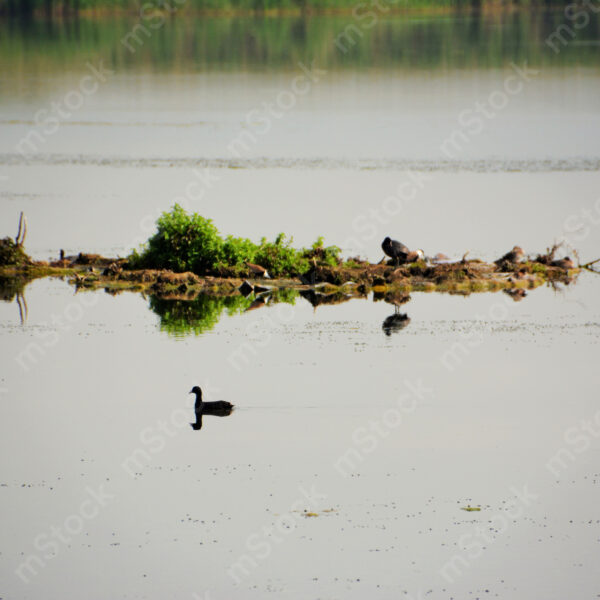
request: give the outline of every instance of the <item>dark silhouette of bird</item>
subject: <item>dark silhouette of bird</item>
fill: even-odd
[[[195,409],[196,422],[190,424],[194,430],[198,430],[202,428],[202,415],[209,415],[222,417],[230,415],[234,407],[235,406],[226,401],[222,401],[204,402],[202,398],[202,391],[200,387],[194,386],[190,392],[196,394]]]
[[[411,250],[405,245],[398,241],[392,239],[388,237],[386,237],[383,242],[381,247],[386,255],[390,257],[398,264],[401,262],[405,262]]]
[[[551,262],[551,266],[560,267],[558,268],[567,269],[571,269],[575,268],[575,264],[573,260],[569,257],[567,256],[562,259],[554,260]]]
[[[258,264],[254,264],[246,261],[246,265],[251,273],[256,276],[262,278],[270,279],[270,275],[268,273],[267,269]]]
[[[391,336],[392,332],[397,332],[403,329],[410,323],[410,319],[406,313],[400,313],[399,306],[394,304],[395,313],[387,317],[384,321],[382,325],[382,329],[387,336]]]
[[[190,392],[196,394],[195,409],[196,413],[209,414],[216,414],[221,412],[229,414],[234,407],[235,406],[226,401],[218,401],[204,402],[202,398],[202,389],[198,386],[194,386]]]

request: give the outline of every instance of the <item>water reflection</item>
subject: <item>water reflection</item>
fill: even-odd
[[[192,333],[201,334],[211,330],[217,323],[221,315],[225,310],[228,315],[243,313],[251,304],[253,300],[238,295],[234,296],[218,297],[201,294],[190,300],[174,299],[168,299],[158,296],[151,296],[149,302],[150,309],[159,316],[161,330],[173,335],[178,335]]]
[[[189,298],[159,296],[155,295],[150,297],[149,304],[150,309],[160,317],[160,330],[176,336],[192,333],[198,335],[211,330],[218,322],[224,311],[229,315],[239,314],[265,306],[282,302],[294,304],[299,292],[293,289],[274,290],[258,295],[248,295],[214,296],[206,294],[199,294]]]
[[[209,407],[205,407],[199,410],[195,410],[195,422],[190,424],[194,430],[201,430],[203,423],[203,415],[216,416],[221,417],[230,416],[233,411],[233,407],[220,409],[217,409]]]
[[[309,289],[300,291],[300,295],[312,305],[315,309],[321,305],[330,305],[343,303],[353,298],[358,297],[353,293],[348,293],[341,291],[340,292],[328,293],[323,292],[318,289]]]
[[[27,279],[8,276],[9,277],[0,276],[0,300],[11,303],[15,300],[18,307],[20,322],[22,325],[27,321],[28,309],[24,293],[25,287],[29,281]]]
[[[328,293],[315,288],[304,290],[284,289],[243,296],[218,297],[201,293],[192,299],[152,296],[148,307],[160,317],[160,329],[171,335],[181,336],[193,333],[197,335],[210,331],[217,323],[224,312],[230,315],[245,313],[282,302],[294,305],[297,298],[302,297],[316,309],[322,305],[330,306],[344,303],[354,299],[366,299],[368,296],[352,286],[351,291],[337,291]],[[382,328],[386,335],[399,331],[410,323],[410,317],[400,312],[400,306],[410,301],[411,296],[402,292],[388,292],[386,293],[373,293],[372,297],[375,302],[382,300],[394,306],[395,312],[384,320]]]
[[[410,323],[410,319],[406,313],[399,313],[399,306],[395,305],[395,313],[389,316],[383,321],[382,328],[387,336],[391,336],[391,334],[402,330]]]
[[[519,302],[527,296],[526,290],[519,288],[513,288],[509,289],[506,289],[502,291],[515,301],[515,302]]]
[[[387,336],[391,336],[392,333],[398,332],[405,328],[410,323],[410,319],[406,313],[400,313],[400,306],[409,302],[411,298],[410,294],[400,291],[393,291],[384,293],[374,294],[374,301],[382,300],[394,306],[394,313],[386,318],[382,324],[382,329]]]
[[[254,300],[246,310],[245,312],[247,312],[258,309],[264,307],[268,305],[268,299],[263,296],[259,296]]]
[[[196,421],[194,423],[190,423],[191,427],[196,431],[201,429],[203,425],[203,416],[208,415],[221,417],[228,416],[232,413],[233,409],[229,409],[228,411],[215,411],[211,409],[206,409],[204,410],[195,412]]]
[[[135,25],[144,26],[143,22],[126,17],[109,19],[78,19],[59,21],[0,21],[0,65],[3,72],[25,75],[34,71],[48,77],[56,70],[80,70],[88,59],[101,56],[107,67],[117,70],[151,70],[175,73],[207,71],[250,71],[270,69],[296,69],[299,61],[309,65],[313,61],[326,70],[380,68],[431,69],[500,68],[512,62],[534,66],[598,65],[600,60],[597,48],[592,42],[600,37],[600,15],[588,10],[589,24],[577,31],[578,44],[565,44],[558,53],[550,51],[544,41],[561,25],[570,25],[562,11],[526,9],[521,11],[423,16],[392,15],[379,19],[376,27],[363,29],[343,52],[339,46],[339,34],[351,26],[356,28],[356,20],[350,15],[308,17],[263,18],[251,17],[183,18],[168,20],[155,35],[141,36],[142,43],[132,51],[122,42]]]
[[[200,335],[213,329],[224,314],[231,316],[273,306],[279,303],[295,304],[298,298],[305,300],[316,310],[320,306],[330,306],[342,304],[354,299],[370,299],[374,302],[384,302],[394,307],[394,312],[386,317],[381,324],[381,329],[388,336],[401,331],[410,324],[411,318],[401,308],[411,300],[411,295],[401,290],[368,292],[359,285],[347,285],[333,289],[324,284],[311,289],[281,289],[273,288],[257,294],[253,292],[247,296],[235,293],[229,296],[216,296],[191,290],[187,292],[148,296],[149,309],[158,316],[160,330],[175,337],[183,337],[191,334]],[[17,304],[21,325],[27,320],[28,310],[24,289],[31,280],[0,276],[0,300]],[[577,276],[565,275],[559,279],[547,281],[545,285],[556,293],[564,293],[566,287],[577,281]],[[525,288],[516,286],[500,290],[516,302],[520,302],[533,291],[533,287]],[[475,292],[464,288],[443,292],[452,295],[468,296]],[[106,292],[115,296],[125,293],[122,289],[105,288]],[[75,283],[76,292],[80,287]]]

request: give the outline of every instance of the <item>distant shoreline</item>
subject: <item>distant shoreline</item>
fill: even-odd
[[[175,6],[180,0],[172,0],[171,8],[148,10],[142,14],[142,8],[137,7],[133,8],[116,6],[108,0],[98,0],[95,7],[88,6],[76,8],[77,0],[55,2],[51,9],[38,0],[29,0],[33,7],[27,7],[27,1],[17,8],[8,0],[0,0],[0,19],[23,16],[38,18],[50,18],[60,20],[67,18],[86,18],[125,17],[148,19],[158,16],[173,18],[194,16],[199,17],[308,17],[346,15],[354,15],[357,19],[366,17],[371,11],[378,16],[403,15],[436,15],[470,13],[475,12],[496,13],[529,10],[561,10],[569,3],[564,0],[555,0],[549,4],[539,1],[517,2],[513,1],[503,2],[496,0],[466,1],[456,0],[448,2],[437,0],[420,0],[399,4],[397,0],[368,0],[362,1],[346,0],[322,0],[316,0],[316,4],[292,5],[285,5],[277,7],[252,6],[254,0],[241,0],[238,6],[231,5],[228,0],[222,0],[223,7],[200,6],[209,3],[204,0],[196,1],[188,0],[180,7]],[[150,7],[154,4],[150,0],[142,6]],[[249,6],[241,6],[245,2]]]

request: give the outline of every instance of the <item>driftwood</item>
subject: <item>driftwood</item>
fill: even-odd
[[[15,238],[15,244],[20,247],[22,247],[24,243],[27,231],[27,220],[22,211],[19,218],[18,232]]]

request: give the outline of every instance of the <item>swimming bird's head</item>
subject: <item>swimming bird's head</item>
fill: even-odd
[[[194,386],[190,392],[189,392],[190,394],[193,393],[197,395],[201,395],[202,393],[201,388],[198,386]]]

